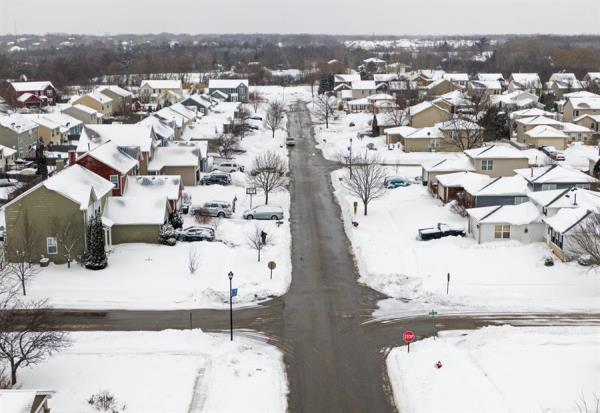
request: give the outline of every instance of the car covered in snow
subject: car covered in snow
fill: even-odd
[[[213,185],[211,184],[227,185],[231,184],[231,175],[228,173],[219,171],[215,171],[203,176],[200,180],[200,185]]]
[[[443,223],[438,223],[435,227],[429,228],[423,228],[418,230],[418,239],[425,241],[450,236],[458,236],[465,237],[466,235],[465,230],[461,228],[453,227]]]
[[[264,205],[262,206],[258,206],[254,208],[247,210],[243,213],[243,218],[250,220],[254,219],[263,220],[282,220],[284,216],[283,209],[278,206],[272,206]]]
[[[405,179],[401,177],[386,177],[384,180],[384,186],[389,189],[392,189],[400,187],[405,187],[410,186],[411,183]]]
[[[212,228],[205,226],[192,226],[181,230],[177,232],[178,238],[181,241],[191,242],[192,241],[213,241],[215,238],[215,232]]]

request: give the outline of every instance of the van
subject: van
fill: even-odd
[[[226,160],[217,165],[213,165],[213,170],[217,170],[218,171],[231,173],[244,170],[244,167],[240,165],[236,162],[232,160]]]

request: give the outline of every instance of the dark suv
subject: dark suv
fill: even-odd
[[[231,184],[231,176],[227,173],[217,173],[213,172],[213,173],[203,176],[200,180],[200,185],[213,185],[211,184],[227,185]]]

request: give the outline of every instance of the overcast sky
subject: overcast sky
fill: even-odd
[[[600,0],[159,0],[0,0],[0,33],[14,33],[15,19],[18,33],[35,33],[60,32],[101,34],[170,32],[177,33],[306,33],[343,34],[485,34],[512,33],[600,34]]]

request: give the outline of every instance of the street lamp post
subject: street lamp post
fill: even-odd
[[[350,178],[352,178],[352,138],[350,138],[349,155],[349,164]]]
[[[232,279],[234,274],[231,270],[228,274],[230,288],[229,289],[230,295],[229,299],[230,309],[230,341],[234,340],[233,339],[233,322],[232,301]]]

